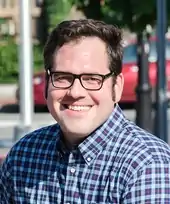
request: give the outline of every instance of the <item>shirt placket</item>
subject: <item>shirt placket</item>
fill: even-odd
[[[72,152],[71,154],[70,152],[68,160],[68,164],[66,173],[65,177],[66,176],[64,192],[64,202],[65,204],[69,204],[73,203],[73,200],[75,196],[74,194],[75,194],[77,183],[77,176],[76,178],[77,173],[77,169],[75,159]]]

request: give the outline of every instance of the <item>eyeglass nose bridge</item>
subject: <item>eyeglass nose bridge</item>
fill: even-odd
[[[81,76],[83,75],[72,74],[73,78],[70,88],[71,87],[74,85],[75,79],[79,79],[79,81],[82,87],[84,88],[83,83],[82,85]]]

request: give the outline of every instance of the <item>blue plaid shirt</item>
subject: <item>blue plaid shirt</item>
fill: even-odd
[[[71,151],[67,151],[61,142],[61,130],[57,124],[39,129],[27,135],[17,142],[11,150],[8,155],[2,166],[0,174],[0,204],[12,203],[23,204],[27,203],[32,204],[61,204],[91,204],[107,204],[111,203],[120,204],[170,204],[170,150],[169,146],[159,139],[141,129],[131,122],[126,119],[118,105],[105,123],[94,132],[77,147]]]

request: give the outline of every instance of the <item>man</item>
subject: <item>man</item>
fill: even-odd
[[[122,93],[124,81],[122,73],[122,38],[120,30],[112,25],[108,25],[103,22],[92,20],[74,20],[62,22],[54,29],[48,39],[44,49],[44,61],[46,73],[46,89],[45,93],[47,101],[48,108],[51,114],[57,122],[56,124],[36,130],[28,134],[18,141],[10,151],[2,167],[0,177],[0,197],[1,203],[40,203],[44,204],[62,203],[79,204],[98,203],[102,204],[107,203],[126,204],[141,203],[166,204],[170,203],[170,149],[168,145],[156,137],[141,129],[131,122],[126,119],[118,105]]]

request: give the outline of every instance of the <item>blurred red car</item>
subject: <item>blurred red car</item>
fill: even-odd
[[[134,41],[124,47],[123,66],[123,72],[125,80],[124,88],[122,97],[120,103],[135,103],[136,101],[136,95],[135,91],[137,84],[138,71],[137,62],[137,46],[135,41]],[[33,78],[33,88],[34,104],[37,105],[45,105],[46,103],[44,96],[45,79],[45,75],[43,71],[42,72],[36,73]],[[149,66],[149,74],[150,82],[153,88],[152,93],[152,98],[153,102],[155,101],[155,97],[156,75],[156,71],[157,67],[156,63],[157,59],[156,42],[154,38],[152,38],[150,42]],[[166,64],[167,86],[167,95],[169,99],[170,97],[170,39],[166,39]],[[16,97],[19,101],[19,88],[16,93]]]
[[[45,85],[45,72],[43,71],[39,72],[38,72],[34,74],[33,79],[33,94],[34,104],[37,105],[46,105],[46,101],[44,96],[46,95],[44,95],[45,91],[44,93]],[[20,98],[19,93],[20,95],[19,90],[19,86],[16,91],[16,98],[18,102]]]
[[[123,94],[121,100],[122,103],[135,103],[136,101],[136,95],[135,90],[137,86],[138,80],[138,76],[137,55],[137,45],[135,41],[134,41],[124,47],[123,68],[123,73],[125,81],[124,83],[124,87]],[[150,41],[150,45],[149,62],[149,78],[152,88],[152,102],[154,103],[156,99],[156,95],[155,91],[156,86],[157,70],[157,56],[156,43],[156,39],[151,37]],[[167,94],[168,100],[170,97],[170,39],[166,39],[166,66],[167,86]]]

